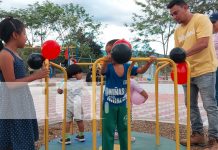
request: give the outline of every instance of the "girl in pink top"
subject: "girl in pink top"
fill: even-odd
[[[141,102],[140,103],[140,104],[144,103],[148,98],[148,94],[147,93],[139,84],[134,78],[133,80],[133,76],[130,80],[130,91],[132,95],[133,93],[134,92],[135,92],[139,93],[142,97],[143,95],[143,100],[145,101]],[[117,131],[115,131],[114,138],[116,140],[118,139],[118,135],[119,136]],[[136,102],[134,103],[133,97],[131,95],[131,105],[134,104],[135,104],[138,105],[139,104],[136,104]],[[135,141],[135,137],[131,137],[131,141],[133,142]],[[132,108],[131,110],[131,117],[132,115]]]
[[[131,103],[134,104],[139,105],[143,103],[148,99],[148,95],[146,91],[139,85],[137,81],[134,80],[136,79],[131,78],[130,80],[130,84],[131,96],[132,94],[131,99]],[[132,97],[134,93],[135,92],[136,92],[140,94],[140,95],[144,97],[140,97],[143,99],[143,102],[137,103],[138,102],[134,102],[134,97]],[[140,98],[139,96],[138,98]]]

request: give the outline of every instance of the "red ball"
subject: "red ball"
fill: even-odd
[[[184,63],[177,63],[177,72],[178,84],[186,84],[187,82],[187,67],[186,62],[182,62]],[[174,73],[172,69],[171,74],[171,78],[173,82],[174,80]]]
[[[55,41],[53,40],[48,40],[44,42],[42,46],[42,50],[41,53],[42,51],[42,56],[47,59],[52,60],[58,57],[60,53],[61,49],[60,45]]]
[[[124,39],[119,39],[121,40],[117,40],[113,45],[113,47],[119,44],[125,44],[131,49],[132,49],[132,45],[131,47],[130,41],[129,43],[128,41]]]

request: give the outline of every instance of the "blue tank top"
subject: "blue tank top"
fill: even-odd
[[[14,64],[13,62],[14,66],[14,70],[15,78],[18,79],[25,77],[26,73],[25,65],[23,60],[14,54],[13,52],[6,48],[1,49],[7,51],[13,56],[14,60]],[[0,72],[0,81],[3,82],[5,81],[3,77],[3,75],[1,71]]]
[[[126,105],[127,93],[127,72],[130,65],[131,64],[123,64],[124,68],[124,72],[123,76],[118,76],[115,71],[113,65],[111,63],[107,65],[107,69],[105,74],[106,78],[106,81],[104,93],[104,103],[107,102],[111,105],[117,105],[121,106],[122,105]],[[134,66],[132,69],[131,74],[132,75],[137,75],[137,67]]]

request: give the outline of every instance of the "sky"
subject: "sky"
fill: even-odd
[[[102,29],[103,34],[99,36],[99,40],[105,45],[109,40],[114,39],[119,39],[124,38],[127,40],[131,40],[134,36],[124,25],[124,23],[131,23],[132,12],[133,13],[141,13],[140,11],[140,7],[135,4],[134,0],[48,0],[54,3],[60,4],[75,3],[85,8],[86,11],[92,16],[94,20],[101,22],[105,27],[106,24],[106,26],[103,31]],[[7,10],[15,8],[23,8],[27,7],[28,4],[32,4],[36,2],[42,2],[45,0],[25,0],[27,1],[19,0],[2,0],[2,3],[0,3],[0,8]],[[150,43],[150,46],[154,49],[155,49],[157,53],[163,53],[162,46],[158,43]],[[173,48],[173,44],[172,39],[170,43],[170,48]]]

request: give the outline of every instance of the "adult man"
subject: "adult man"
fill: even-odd
[[[202,121],[198,105],[198,93],[200,92],[204,108],[207,113],[209,126],[208,129],[208,134],[209,140],[207,146],[205,150],[218,150],[218,110],[216,105],[215,94],[215,88],[216,76],[215,72],[217,68],[217,62],[215,54],[214,45],[212,39],[212,25],[208,17],[204,15],[200,14],[192,14],[189,10],[189,8],[186,2],[182,0],[173,0],[168,4],[167,8],[170,9],[170,13],[173,18],[176,22],[180,24],[176,29],[174,35],[175,43],[175,47],[180,47],[186,50],[187,55],[187,59],[191,66],[191,120],[192,128],[191,145],[197,144],[198,145],[204,145],[205,141]],[[183,139],[179,142],[183,145],[186,145],[187,141],[186,139]],[[186,96],[187,86],[183,84],[184,91]]]
[[[211,22],[213,25],[214,38],[214,42],[216,53],[217,59],[218,57],[218,11],[217,13],[213,13],[210,17]],[[218,104],[218,70],[217,68],[216,75],[216,94],[217,106]]]

